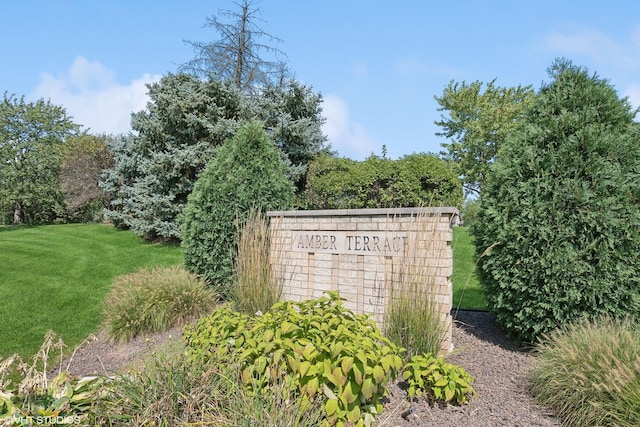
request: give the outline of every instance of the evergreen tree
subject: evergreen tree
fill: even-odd
[[[212,286],[227,295],[233,275],[232,268],[236,252],[236,223],[243,223],[250,209],[273,210],[286,209],[291,207],[294,192],[292,183],[286,176],[287,170],[276,147],[258,122],[248,122],[242,126],[235,136],[223,145],[196,183],[183,214],[182,221],[183,226],[182,245],[187,268],[208,279]]]
[[[132,114],[132,129],[138,133],[120,138],[113,147],[116,165],[114,169],[106,171],[103,176],[102,187],[112,195],[112,208],[107,211],[107,216],[117,224],[131,229],[137,234],[147,239],[178,240],[181,233],[175,219],[183,208],[197,178],[225,139],[233,135],[248,111],[243,96],[233,85],[215,80],[205,82],[196,77],[184,74],[169,75],[148,87],[150,100],[146,110]]]
[[[543,86],[518,128],[507,139],[500,151],[486,187],[483,191],[478,218],[472,229],[480,255],[487,248],[493,246],[479,261],[490,307],[505,329],[521,341],[532,342],[543,333],[584,316],[594,319],[601,315],[621,316],[640,313],[640,159],[640,134],[637,123],[633,121],[635,114],[626,99],[619,99],[615,90],[608,82],[565,60],[557,60],[550,69],[551,82]]]
[[[149,240],[180,240],[180,228],[176,222],[177,216],[181,213],[196,180],[208,162],[216,156],[216,149],[226,139],[232,136],[242,124],[251,119],[259,120],[275,141],[283,158],[289,167],[287,176],[302,187],[308,162],[320,153],[328,151],[321,129],[321,97],[309,88],[294,81],[285,86],[270,86],[261,94],[251,95],[242,93],[231,83],[216,80],[204,81],[191,75],[179,74],[165,76],[161,81],[150,86],[149,95],[151,99],[146,110],[132,115],[132,127],[137,133],[119,137],[112,144],[116,166],[103,174],[101,186],[111,196],[111,206],[106,215],[118,226],[132,229],[137,234]]]
[[[256,118],[264,122],[264,126],[281,152],[286,163],[289,167],[288,175],[296,186],[298,193],[305,188],[307,168],[310,162],[321,154],[333,154],[322,129],[325,119],[322,115],[322,95],[313,92],[312,88],[291,79],[284,85],[269,85],[257,96],[253,97],[257,105]]]
[[[239,89],[246,93],[256,93],[260,88],[273,83],[280,84],[288,75],[288,71],[281,58],[286,56],[283,52],[269,44],[263,43],[259,40],[265,39],[269,42],[280,42],[281,40],[265,32],[257,23],[259,11],[253,0],[244,0],[240,3],[236,3],[240,11],[223,10],[219,11],[219,16],[229,18],[231,22],[224,22],[215,16],[208,17],[205,27],[213,27],[221,38],[213,42],[197,42],[187,41],[196,51],[196,58],[183,65],[182,70],[200,76],[233,82]],[[270,56],[268,60],[264,55]]]

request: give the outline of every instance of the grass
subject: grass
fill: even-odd
[[[217,297],[204,281],[180,266],[147,268],[118,277],[107,295],[104,306],[104,327],[113,341],[126,342],[138,335],[146,333],[163,332],[176,325],[184,325],[190,321],[194,321],[209,312],[213,307]]]
[[[130,231],[119,231],[110,225],[96,224],[71,224],[33,227],[0,227],[0,317],[2,324],[0,331],[0,358],[17,353],[26,358],[36,353],[40,347],[47,332],[53,329],[71,349],[80,343],[91,333],[96,331],[102,319],[103,302],[113,280],[118,276],[136,271],[144,267],[179,265],[184,261],[179,247],[156,244],[145,244]]]
[[[295,393],[281,385],[275,388],[273,393],[252,394],[242,384],[239,367],[231,362],[227,364],[213,363],[193,363],[186,359],[183,344],[179,343],[175,348],[165,347],[150,355],[140,369],[120,377],[108,388],[106,394],[95,407],[93,425],[110,425],[115,427],[136,426],[160,426],[197,425],[235,427],[263,426],[268,427],[309,427],[319,425],[323,414],[320,399],[315,399],[309,407],[303,407]]]
[[[536,364],[532,377],[532,392],[540,404],[548,407],[561,417],[565,426],[583,426],[587,425],[632,427],[640,425],[640,328],[636,319],[630,318],[619,320],[601,318],[595,322],[585,320],[555,330],[543,338],[537,349]]]
[[[162,293],[164,278],[173,287],[171,277],[176,276],[181,285],[188,281],[183,278],[181,269],[172,267],[182,264],[182,254],[178,247],[142,243],[133,233],[118,231],[110,226],[92,224],[10,228],[0,228],[0,263],[4,268],[0,272],[0,300],[5,302],[0,313],[3,323],[0,333],[0,356],[16,353],[27,356],[35,354],[48,330],[55,330],[72,349],[98,327],[103,318],[101,311],[105,305],[115,308],[120,298],[141,296],[129,290],[140,281],[145,285],[143,295],[149,290],[151,296],[160,287],[161,301],[175,301]],[[177,344],[176,350],[160,349],[138,369],[107,383],[92,409],[98,424],[129,425],[175,425],[185,423],[239,426],[297,426],[318,425],[323,413],[321,404],[315,401],[310,408],[299,407],[296,398],[284,389],[277,393],[253,394],[246,390],[239,378],[239,369],[231,365],[202,365],[185,363],[183,345]],[[270,274],[264,268],[264,245],[251,246],[247,243],[245,282],[265,281]],[[417,305],[433,315],[434,301],[426,296],[404,301],[412,303],[410,307],[400,307],[405,312],[416,313]],[[405,269],[404,286],[409,289],[424,275],[425,271]],[[133,298],[131,304],[123,309],[127,314],[145,306],[145,301]],[[201,299],[197,297],[177,305],[181,313],[194,311],[185,304]],[[259,229],[248,231],[247,238],[255,243],[263,230]],[[412,325],[414,331],[423,332],[429,330],[429,323]],[[121,286],[116,299],[112,300],[106,296]],[[248,292],[252,296],[265,289],[261,286]],[[439,333],[432,344],[439,348]],[[464,294],[468,291],[469,281],[464,281]],[[132,318],[144,318],[144,311]],[[454,238],[459,232],[454,228]],[[472,262],[472,256],[465,261]]]
[[[272,268],[273,264],[270,260],[270,249],[269,232],[267,220],[261,212],[252,210],[243,224],[237,224],[238,236],[238,254],[236,258],[235,275],[231,296],[238,311],[252,315],[258,312],[267,312],[274,304],[280,300],[282,293],[283,283],[272,274]],[[275,263],[279,262],[276,258]]]
[[[422,212],[411,218],[410,229],[413,230],[410,247],[415,248],[423,248],[419,251],[415,249],[409,251],[403,255],[398,273],[394,275],[390,300],[386,309],[384,326],[385,334],[391,341],[407,350],[406,355],[407,360],[415,355],[427,353],[440,354],[446,335],[447,325],[441,317],[441,307],[436,298],[439,286],[434,280],[438,266],[431,266],[424,253],[432,253],[437,257],[441,259],[448,250],[445,242],[439,239],[438,222],[434,223],[427,213]]]
[[[60,335],[68,346],[73,347],[83,341],[87,335],[96,331],[102,319],[102,303],[115,277],[137,271],[145,267],[180,265],[183,260],[179,247],[145,243],[129,231],[119,231],[108,225],[96,224],[72,224],[32,227],[0,227],[0,292],[2,328],[0,328],[0,358],[16,353],[28,358],[37,352],[47,331],[53,330]],[[485,309],[486,303],[483,290],[473,270],[475,265],[473,243],[466,227],[454,227],[453,234],[454,269],[452,278],[454,308]]]
[[[487,309],[487,304],[484,291],[479,280],[475,267],[476,264],[474,243],[467,227],[453,227],[453,234],[452,248],[453,252],[453,274],[451,279],[453,287],[453,309]]]

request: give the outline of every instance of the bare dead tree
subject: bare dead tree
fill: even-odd
[[[217,16],[207,17],[205,27],[212,27],[219,33],[220,39],[213,42],[202,42],[184,41],[195,49],[196,57],[180,67],[181,71],[188,72],[203,77],[214,77],[232,81],[242,90],[249,93],[255,92],[259,87],[272,83],[276,84],[285,80],[283,76],[284,52],[268,44],[259,41],[266,38],[270,42],[282,43],[282,40],[267,33],[259,27],[256,21],[262,21],[258,16],[260,9],[255,6],[255,0],[243,0],[239,3],[235,3],[240,11],[220,10]],[[228,18],[229,22],[223,22],[220,18]]]

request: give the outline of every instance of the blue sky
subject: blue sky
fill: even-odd
[[[565,57],[610,81],[622,96],[628,96],[634,106],[640,106],[640,2],[634,0],[619,1],[563,0],[527,2],[505,1],[460,1],[398,0],[394,1],[334,0],[310,1],[261,0],[258,4],[262,29],[283,41],[275,46],[287,54],[288,63],[296,78],[324,95],[325,132],[339,155],[359,160],[381,151],[384,144],[392,159],[414,152],[439,152],[444,139],[435,135],[439,128],[433,123],[441,117],[433,95],[441,95],[449,81],[489,81],[495,78],[501,86],[532,85],[536,90],[547,77],[546,69],[556,57]],[[218,37],[212,29],[203,27],[207,18],[222,9],[238,10],[232,0],[29,0],[15,1],[0,1],[0,90],[32,100],[44,98],[64,107],[76,122],[97,133],[117,133],[129,131],[129,113],[145,108],[147,83],[157,80],[194,57],[194,51],[184,40],[209,42]]]

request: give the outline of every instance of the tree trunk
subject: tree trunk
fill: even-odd
[[[22,222],[23,212],[22,207],[20,202],[15,202],[14,206],[13,221],[14,224],[21,224]]]

